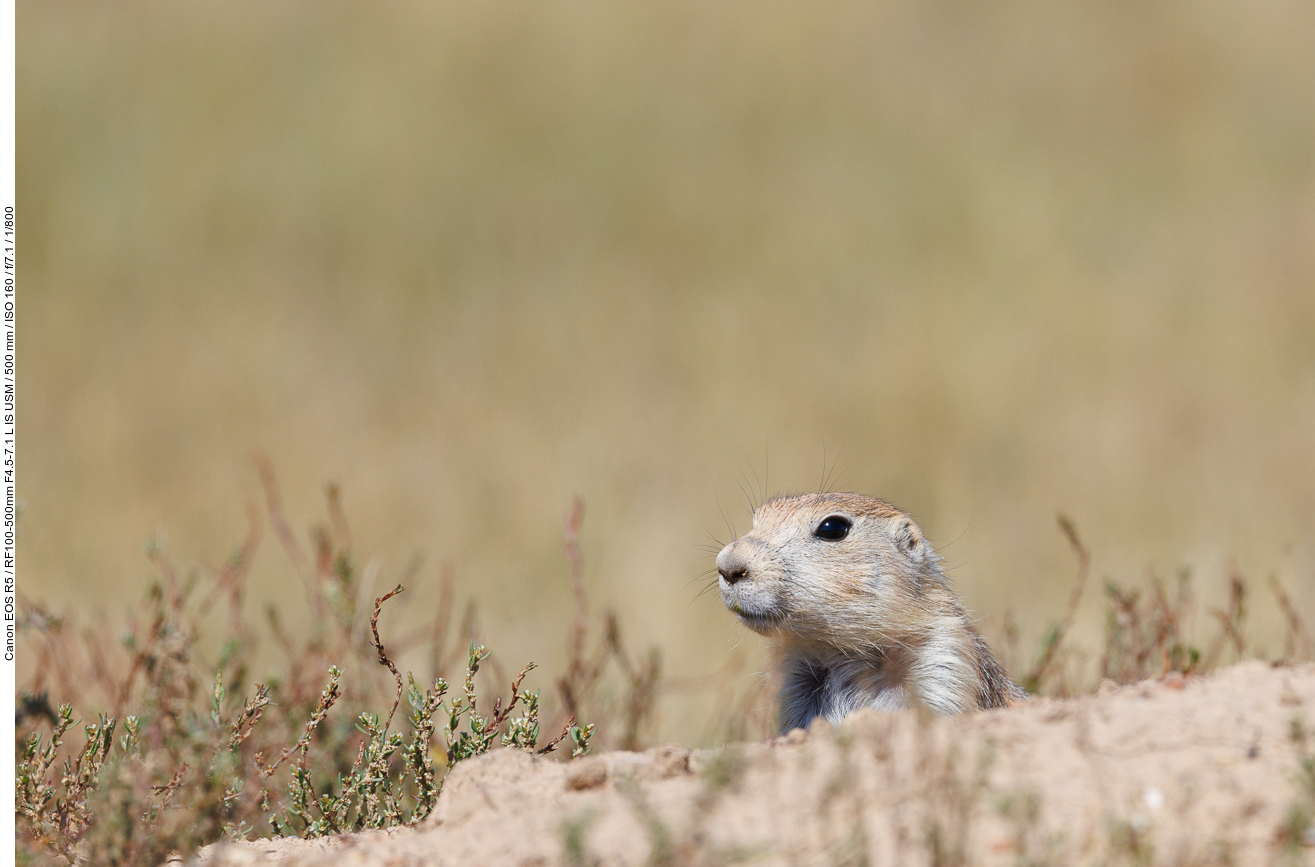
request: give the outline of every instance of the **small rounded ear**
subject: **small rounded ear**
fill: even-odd
[[[909,517],[902,517],[897,526],[895,534],[896,544],[900,551],[914,559],[922,559],[925,554],[925,541],[920,530]]]

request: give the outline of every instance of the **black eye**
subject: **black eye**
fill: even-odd
[[[846,537],[852,526],[852,521],[840,515],[833,515],[824,519],[814,531],[814,535],[819,538],[830,541],[839,541]]]

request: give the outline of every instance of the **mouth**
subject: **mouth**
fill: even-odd
[[[768,634],[776,630],[785,618],[785,614],[778,612],[770,612],[762,613],[747,611],[737,603],[729,603],[728,608],[738,617],[741,622],[752,630],[761,634]]]

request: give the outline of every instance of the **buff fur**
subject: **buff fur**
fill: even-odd
[[[813,494],[769,500],[756,510],[751,531],[725,547],[718,556],[719,585],[725,604],[751,629],[776,640],[780,681],[780,731],[805,726],[818,715],[835,724],[851,712],[866,707],[896,711],[919,703],[942,715],[1005,706],[1026,696],[997,663],[948,584],[937,556],[910,517],[882,501],[855,494]],[[813,534],[820,523],[833,515],[852,522],[846,538],[827,541]]]

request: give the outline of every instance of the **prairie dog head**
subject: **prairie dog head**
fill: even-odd
[[[883,501],[856,494],[819,493],[768,500],[755,511],[751,530],[725,547],[716,558],[723,603],[748,627],[762,635],[822,643],[843,649],[865,649],[877,644],[904,643],[927,624],[928,592],[945,588],[935,555],[915,523],[906,515]]]

